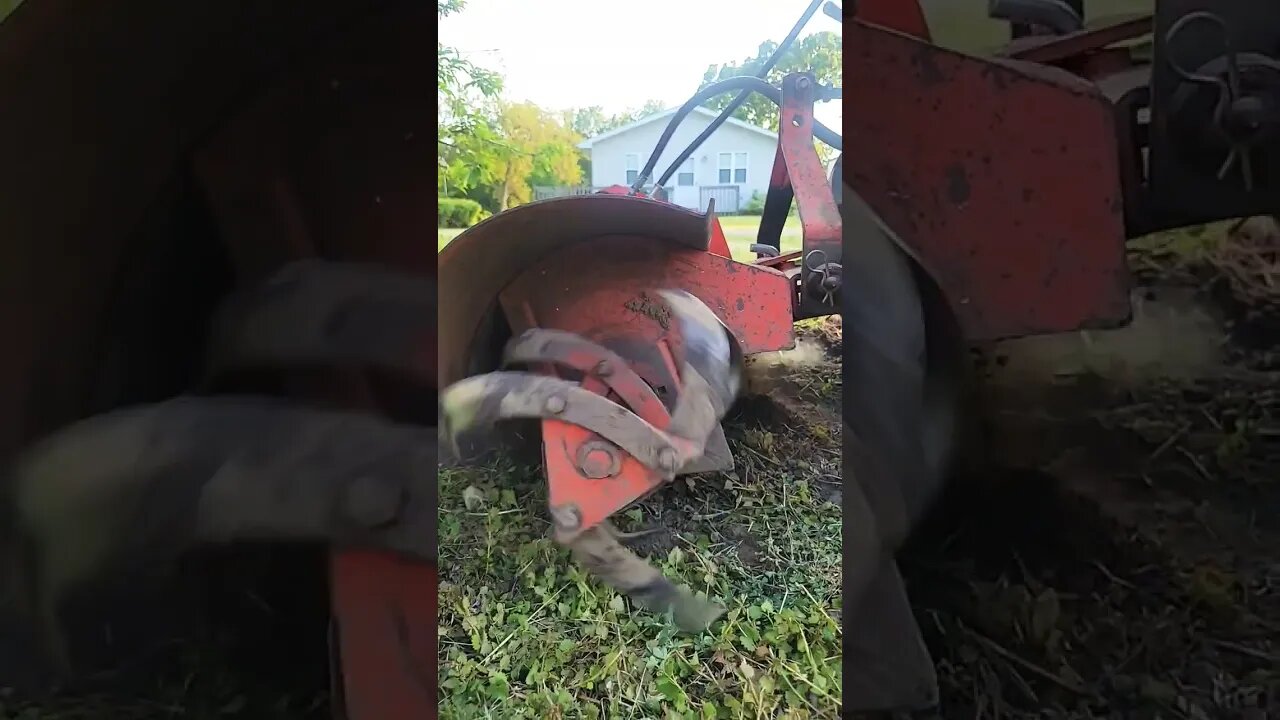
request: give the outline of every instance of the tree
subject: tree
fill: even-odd
[[[582,136],[588,138],[601,134],[625,125],[645,116],[666,110],[667,106],[662,101],[650,100],[638,109],[631,109],[612,115],[606,114],[600,106],[572,109],[564,112],[564,125]]]
[[[447,156],[447,168],[441,172],[466,196],[478,201],[488,210],[496,212],[531,200],[533,186],[543,185],[556,186],[581,184],[583,175],[576,146],[582,136],[560,122],[556,116],[530,103],[507,104],[502,103],[491,136],[486,129],[474,135],[460,137],[456,152]]]
[[[841,86],[841,68],[842,56],[840,35],[824,31],[798,39],[764,78],[773,85],[779,85],[785,75],[795,72],[812,72],[820,84],[827,86]],[[710,66],[704,74],[699,90],[719,80],[746,75],[754,75],[778,46],[776,42],[766,41],[760,45],[756,55],[741,62]],[[778,108],[771,101],[753,92],[734,113],[733,117],[773,131],[778,128]],[[708,100],[704,105],[717,111],[728,106],[736,96],[738,92],[728,92]]]
[[[501,78],[498,74],[479,67],[463,57],[457,50],[438,41],[438,139],[441,168],[438,174],[438,185],[442,190],[451,187],[463,191],[485,180],[482,169],[486,164],[482,158],[488,142],[493,142],[495,134],[493,124],[496,119],[493,104],[502,89]],[[465,8],[465,0],[438,0],[438,20]]]

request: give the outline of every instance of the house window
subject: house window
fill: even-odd
[[[695,177],[694,172],[694,162],[692,158],[687,158],[682,164],[677,175],[677,186],[693,186]]]
[[[634,153],[630,153],[625,156],[625,167],[626,185],[632,185],[638,177],[640,163],[639,154]]]
[[[723,184],[742,184],[747,182],[747,173],[748,153],[718,153],[718,183]]]

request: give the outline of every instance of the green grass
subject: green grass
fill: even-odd
[[[486,468],[447,471],[440,478],[440,718],[602,718],[673,718],[838,718],[841,694],[840,590],[841,510],[826,498],[823,478],[838,474],[839,449],[836,443],[777,438],[766,430],[731,433],[739,471],[680,480],[619,519],[624,531],[657,525],[671,530],[645,553],[666,575],[720,600],[729,610],[706,634],[679,635],[665,618],[632,609],[625,599],[584,573],[548,535],[543,481],[537,470],[501,463]],[[784,445],[804,449],[805,461],[776,453]]]
[[[750,246],[755,240],[760,220],[759,216],[721,216],[719,218],[734,258],[740,261],[752,261],[755,256],[750,251]],[[782,248],[784,252],[801,248],[801,235],[798,217],[792,216],[788,220],[782,234]],[[463,231],[459,229],[438,228],[438,247],[442,249]]]

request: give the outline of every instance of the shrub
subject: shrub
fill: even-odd
[[[466,228],[472,226],[481,219],[482,208],[479,203],[469,199],[438,197],[438,228]]]
[[[765,198],[759,191],[755,191],[747,202],[741,206],[739,210],[740,214],[758,216],[762,215],[765,202]]]

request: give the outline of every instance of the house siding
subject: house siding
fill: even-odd
[[[673,175],[667,186],[676,193],[674,201],[695,208],[702,203],[702,194],[696,189],[709,186],[735,185],[739,187],[739,202],[745,204],[757,191],[763,197],[767,192],[776,146],[776,139],[727,122],[715,131],[692,155],[695,190],[691,193],[676,186],[677,176]],[[626,170],[626,155],[637,154],[639,167],[643,167],[671,117],[666,116],[594,142],[590,149],[592,175],[591,184],[598,187],[627,183]],[[711,117],[695,112],[685,118],[664,150],[655,169],[651,183],[666,169],[681,151],[709,126]],[[719,153],[747,153],[746,182],[719,182]],[[717,200],[717,206],[726,211],[737,209],[722,207],[723,200]]]

